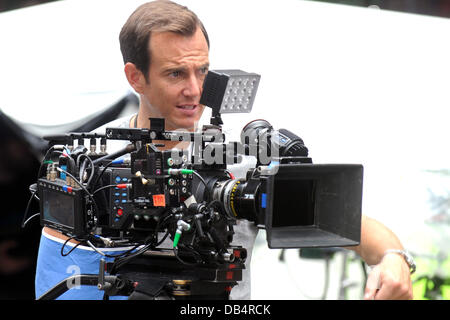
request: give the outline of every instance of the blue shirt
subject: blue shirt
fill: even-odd
[[[64,241],[48,235],[43,231],[40,241],[39,252],[37,262],[35,285],[35,290],[36,298],[38,298],[66,278],[79,274],[98,274],[99,268],[99,262],[102,258],[107,262],[112,262],[114,258],[103,256],[89,247],[80,245],[69,254],[64,256],[60,254],[62,246],[65,255],[76,245],[72,243],[68,243],[64,246]],[[75,283],[70,283],[70,289],[56,299],[61,300],[102,300],[104,292],[100,290],[95,286],[78,285]],[[109,255],[119,255],[127,250],[127,248],[113,249],[106,249],[102,248],[101,251]],[[125,296],[114,296],[109,299],[129,299]]]

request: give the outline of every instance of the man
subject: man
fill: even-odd
[[[139,113],[126,119],[122,126],[144,128],[149,126],[149,117],[165,118],[166,130],[180,129],[194,131],[205,107],[199,104],[203,82],[209,68],[209,40],[205,29],[195,14],[186,8],[169,1],[157,1],[141,5],[129,18],[123,27],[119,37],[125,65],[124,70],[128,82],[140,97]],[[380,223],[367,217],[362,218],[361,242],[359,246],[348,248],[357,252],[367,264],[375,266],[368,279],[365,295],[365,299],[412,299],[412,289],[410,277],[410,267],[401,253],[387,250],[403,250],[401,243],[393,233]],[[76,247],[74,251],[86,255],[87,249],[55,230],[44,227],[36,280],[37,296],[43,293],[45,287],[49,288],[67,276],[62,269],[71,265],[65,261],[63,266],[58,265],[57,259],[62,260],[60,253],[56,251],[66,239],[69,246]],[[245,221],[239,221],[234,242],[248,248],[249,254],[246,265],[250,266],[251,252],[256,235],[256,227]],[[250,274],[244,274],[244,281],[232,289],[232,299],[250,298]],[[82,261],[85,257],[72,261],[74,266],[79,266],[81,273],[88,273],[89,264],[98,269],[98,257],[92,255],[89,262]],[[84,291],[77,296],[69,298],[92,299],[98,298],[98,293]],[[51,255],[48,250],[54,250],[51,264],[45,263],[44,258]],[[165,148],[173,148],[178,142],[165,142]],[[187,147],[178,143],[177,147]],[[52,282],[44,284],[45,280]],[[52,277],[46,275],[53,273]]]

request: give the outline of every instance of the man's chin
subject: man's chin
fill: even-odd
[[[183,121],[181,122],[174,123],[171,125],[167,125],[166,123],[166,130],[169,131],[194,131],[198,128],[199,124],[199,121]]]

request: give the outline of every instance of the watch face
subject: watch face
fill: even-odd
[[[401,253],[404,257],[408,265],[409,265],[411,274],[415,272],[416,268],[416,266],[413,257],[407,252],[401,251]]]
[[[406,255],[407,263],[409,264],[411,272],[411,274],[415,272],[416,270],[416,265],[412,256],[408,253],[406,253]]]

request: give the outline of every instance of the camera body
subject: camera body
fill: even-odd
[[[134,146],[128,161],[113,161],[106,156],[88,155],[87,150],[59,156],[59,162],[48,163],[47,174],[38,180],[38,190],[41,201],[41,224],[50,226],[71,235],[79,237],[98,233],[118,235],[131,241],[141,241],[152,235],[156,239],[157,233],[167,231],[173,241],[177,233],[183,233],[182,242],[205,246],[206,240],[216,238],[217,243],[210,241],[211,247],[222,247],[222,252],[232,242],[233,226],[237,219],[247,219],[266,229],[268,246],[272,248],[285,248],[347,246],[355,245],[359,243],[362,190],[362,166],[347,164],[313,164],[301,139],[287,130],[275,131],[266,121],[257,120],[247,125],[242,132],[241,142],[227,145],[219,127],[206,127],[201,133],[163,131],[164,119],[152,119],[151,129],[137,129],[107,128],[105,136],[83,133],[74,133],[63,136],[67,140],[78,140],[82,138],[131,141]],[[234,179],[226,167],[239,161],[239,156],[254,156],[258,159],[256,167],[249,170],[245,179]],[[194,152],[184,150],[161,150],[151,141],[181,141],[188,138]],[[74,170],[63,171],[67,162],[78,162]],[[80,163],[84,163],[85,172],[80,171]],[[214,237],[208,234],[211,228],[216,233]],[[89,173],[90,185],[85,182]],[[79,176],[69,177],[69,171],[74,174]],[[179,227],[184,223],[190,226]]]
[[[250,110],[260,77],[237,70],[229,70],[222,73],[208,72],[200,102],[213,108],[212,124],[204,126],[200,132],[166,131],[164,119],[150,118],[149,129],[125,128],[107,128],[105,133],[70,133],[58,136],[46,137],[50,146],[38,174],[37,191],[41,207],[40,222],[92,247],[134,246],[135,251],[115,258],[110,273],[129,272],[123,266],[133,259],[151,252],[151,260],[145,259],[146,273],[154,272],[153,282],[164,274],[171,274],[172,284],[169,290],[173,294],[185,295],[186,291],[207,294],[213,292],[228,292],[241,279],[247,255],[246,248],[233,244],[234,227],[239,219],[246,219],[266,230],[268,247],[276,248],[334,247],[358,245],[360,237],[363,166],[355,164],[313,164],[302,139],[286,129],[275,130],[267,121],[259,119],[251,122],[242,129],[240,141],[226,143],[222,128],[221,110]],[[256,165],[249,168],[245,178],[236,179],[228,167],[238,165],[244,156],[256,158]],[[110,154],[106,153],[107,141],[122,140],[126,147]],[[177,141],[189,144],[189,148],[183,150],[165,148],[166,141]],[[83,145],[87,138],[91,144],[89,149]],[[187,284],[188,289],[179,287],[180,283]],[[100,153],[95,147],[100,139]],[[169,251],[172,258],[166,258]],[[141,271],[132,275],[142,275]]]

